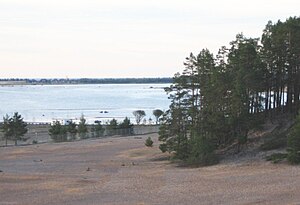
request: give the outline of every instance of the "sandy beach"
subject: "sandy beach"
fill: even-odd
[[[137,204],[241,204],[300,204],[300,167],[283,164],[276,165],[260,160],[234,163],[224,162],[214,166],[199,168],[180,167],[175,163],[170,163],[158,149],[157,134],[140,136],[120,137],[101,139],[93,139],[75,142],[59,143],[50,143],[17,147],[0,147],[0,154],[0,204],[105,204],[109,205],[114,204],[126,205]],[[144,141],[149,136],[155,140],[154,147],[148,148],[144,146]]]

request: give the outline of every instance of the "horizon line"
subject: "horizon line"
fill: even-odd
[[[66,78],[58,77],[52,77],[34,78],[30,78],[26,77],[24,78],[15,77],[11,78],[0,78],[0,80],[40,80],[45,79],[50,80],[54,79],[59,80],[65,79],[63,80],[72,80],[89,79],[96,79],[94,80],[103,79],[157,79],[170,78],[174,78],[172,77],[106,77],[98,78],[86,77],[76,78],[72,78],[64,77]]]

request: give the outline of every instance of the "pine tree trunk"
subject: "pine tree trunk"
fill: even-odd
[[[292,112],[292,93],[290,83],[287,88],[287,110],[288,112]]]

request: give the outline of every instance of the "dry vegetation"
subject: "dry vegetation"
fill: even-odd
[[[218,165],[201,168],[178,167],[176,163],[170,163],[157,147],[157,134],[139,137],[129,137],[88,140],[66,143],[53,144],[51,143],[18,147],[0,147],[0,169],[4,172],[0,172],[0,204],[116,204],[125,205],[140,204],[245,204],[297,204],[300,200],[300,167],[288,165],[284,163],[275,164],[254,158],[248,157],[237,162],[230,160],[222,162]],[[154,147],[150,148],[144,146],[145,139],[149,136],[154,140]]]

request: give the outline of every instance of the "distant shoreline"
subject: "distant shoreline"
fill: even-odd
[[[25,80],[15,81],[14,80],[8,81],[4,81],[0,80],[0,86],[7,86],[22,85],[27,85],[27,82]]]
[[[26,85],[67,85],[88,84],[166,84],[171,83],[173,82],[173,78],[165,77],[163,78],[88,78],[70,79],[66,78],[66,79],[61,78],[49,79],[27,79],[29,78],[21,79],[0,79],[0,86]]]

